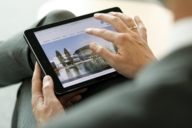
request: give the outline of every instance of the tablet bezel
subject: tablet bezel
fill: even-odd
[[[45,75],[50,75],[53,79],[56,86],[54,86],[55,93],[58,95],[60,95],[68,93],[85,87],[89,85],[100,81],[109,78],[116,76],[118,73],[116,72],[110,73],[106,75],[101,76],[87,81],[80,83],[77,84],[70,87],[64,88],[58,77],[55,72],[50,63],[46,55],[41,46],[34,33],[42,30],[47,29],[65,24],[81,20],[92,17],[96,13],[108,13],[112,11],[115,12],[122,12],[120,8],[119,7],[116,7],[112,8],[96,12],[81,16],[70,19],[63,21],[54,23],[27,30],[24,33],[24,38],[25,38],[28,45],[29,45],[30,49],[34,55],[42,70]]]

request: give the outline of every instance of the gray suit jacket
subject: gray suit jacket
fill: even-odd
[[[77,106],[70,111],[65,115],[61,116],[57,118],[46,127],[49,128],[114,128],[121,128],[125,127],[134,128],[142,128],[140,127],[149,128],[171,128],[192,127],[192,70],[192,46],[185,48],[181,49],[175,52],[159,62],[154,63],[147,67],[142,72],[138,74],[134,81],[127,83],[121,84],[105,92],[100,95],[90,99],[84,103]]]
[[[37,124],[34,118],[33,111],[32,113],[31,98],[31,78],[33,71],[33,67],[31,63],[31,60],[35,60],[34,59],[30,57],[30,52],[28,48],[28,46],[23,37],[23,32],[21,32],[16,35],[8,40],[1,42],[0,43],[0,87],[4,87],[13,84],[17,83],[22,81],[22,84],[18,90],[17,99],[13,116],[12,123],[12,128],[33,128],[37,127]],[[39,26],[48,24],[68,19],[75,17],[76,16],[72,13],[68,11],[62,10],[56,10],[49,13],[42,19],[33,25],[32,28]]]

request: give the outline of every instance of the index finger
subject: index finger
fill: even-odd
[[[90,28],[89,28],[85,30],[86,32],[86,33],[99,37],[104,39],[110,42],[115,44],[116,43],[115,40],[117,39],[118,33],[108,30],[104,29]]]
[[[41,75],[41,71],[39,66],[36,62],[35,69],[33,74],[32,83],[32,95],[33,97],[38,95],[39,96],[43,96],[42,93],[42,84]]]
[[[110,24],[117,32],[119,32],[126,33],[131,31],[127,28],[127,27],[125,23],[118,17],[107,14],[101,14],[97,13],[93,16],[98,20],[101,20],[105,22]]]

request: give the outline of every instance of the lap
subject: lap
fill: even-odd
[[[28,79],[24,80],[18,91],[16,105],[15,103],[15,108],[12,120],[12,128],[36,128],[37,126],[37,124],[33,114],[31,102],[31,79]]]
[[[27,79],[25,80],[24,80],[18,91],[17,100],[15,107],[14,113],[12,121],[12,127],[15,128],[33,128],[37,127],[37,124],[34,117],[31,104],[31,79]],[[88,91],[87,92],[83,94],[83,100],[85,100],[97,94],[97,95],[101,92],[113,86],[119,85],[120,84],[126,81],[128,81],[128,79],[124,77],[119,75],[111,79],[105,80],[98,83],[93,84],[88,87]]]

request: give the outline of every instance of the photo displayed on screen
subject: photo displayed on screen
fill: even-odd
[[[84,81],[90,79],[87,77],[93,76],[93,78],[95,73],[95,77],[102,76],[107,70],[112,69],[105,60],[94,53],[89,49],[89,44],[92,42],[96,42],[100,44],[106,48],[110,51],[114,53],[116,53],[117,49],[116,46],[109,42],[101,38],[94,36],[88,34],[83,31],[82,31],[78,34],[74,34],[74,33],[62,39],[58,39],[54,41],[47,43],[42,43],[41,45],[52,66],[54,70],[64,87],[68,87],[72,85],[73,84]],[[112,31],[116,31],[109,25],[105,26],[101,28],[107,29]],[[102,20],[101,22],[100,21],[101,25],[103,24]],[[100,73],[99,75],[97,74]],[[75,83],[73,82],[76,81]]]

